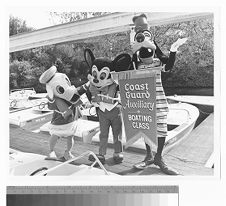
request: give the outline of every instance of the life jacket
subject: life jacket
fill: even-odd
[[[92,100],[90,101],[95,102],[102,102],[110,104],[114,104],[116,101],[109,98],[105,97],[98,96],[98,94],[100,94],[113,98],[116,96],[117,90],[117,86],[119,86],[115,83],[112,83],[112,84],[105,87],[103,87],[99,89],[93,85],[91,84],[90,83],[90,87],[89,89],[92,95]]]

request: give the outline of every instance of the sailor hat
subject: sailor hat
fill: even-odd
[[[141,14],[137,16],[134,16],[132,20],[135,26],[135,32],[146,30],[148,30],[148,26],[149,28],[148,24],[147,17],[145,14]]]
[[[57,68],[54,66],[51,67],[42,74],[39,79],[39,82],[43,84],[47,84],[53,77],[57,71]]]

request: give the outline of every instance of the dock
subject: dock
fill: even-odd
[[[214,140],[214,123],[213,125],[214,119],[214,115],[210,114],[203,122],[190,133],[189,137],[185,139],[176,147],[172,149],[166,154],[164,155],[170,155],[178,157],[176,158],[184,159],[185,161],[195,163],[193,164],[205,165],[208,160],[211,156],[213,152]]]
[[[214,169],[210,167],[206,167],[205,165],[213,152],[213,141],[214,137],[213,130],[213,123],[214,115],[212,113],[197,127],[190,133],[189,137],[185,139],[166,153],[164,153],[164,158],[167,163],[178,171],[182,176],[212,176],[214,173]],[[46,133],[35,133],[24,128],[10,125],[10,148],[25,152],[35,153],[37,154],[48,155],[49,149],[48,143],[50,135]],[[120,164],[114,164],[112,157],[114,151],[112,146],[110,143],[107,151],[105,167],[108,171],[122,175],[164,175],[156,165],[152,165],[144,170],[137,170],[133,168],[134,164],[143,160],[145,155],[145,151],[127,148],[124,152],[124,161]],[[93,142],[89,144],[84,143],[79,137],[75,137],[75,143],[72,152],[76,156],[88,150],[98,153],[98,142]],[[56,152],[59,156],[63,154],[66,147],[66,142],[64,139],[60,139],[56,146]],[[74,162],[74,164],[82,164],[91,165],[91,163],[87,157]]]

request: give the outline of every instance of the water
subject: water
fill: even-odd
[[[168,87],[164,88],[165,92],[166,95],[169,96],[177,94],[178,95],[190,95],[207,96],[213,96],[214,94],[214,88],[166,88]]]

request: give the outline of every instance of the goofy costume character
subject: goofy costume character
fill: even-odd
[[[138,16],[134,16],[132,20],[135,25],[135,31],[136,33],[132,44],[133,56],[133,63],[136,69],[151,68],[164,64],[165,71],[168,71],[172,69],[175,61],[176,52],[178,47],[186,41],[186,39],[178,39],[171,47],[169,56],[163,54],[159,47],[153,39],[153,34],[149,31],[147,19],[146,14],[142,14]],[[161,75],[161,70],[156,71],[156,110],[157,122],[157,135],[158,143],[157,152],[154,157],[150,146],[145,142],[146,150],[146,156],[144,160],[134,165],[135,168],[139,169],[143,169],[152,164],[156,165],[160,168],[163,173],[170,175],[176,175],[179,173],[171,168],[167,166],[165,162],[162,157],[162,152],[164,147],[165,141],[167,134],[167,115],[169,110],[168,108],[167,101],[162,84]]]

